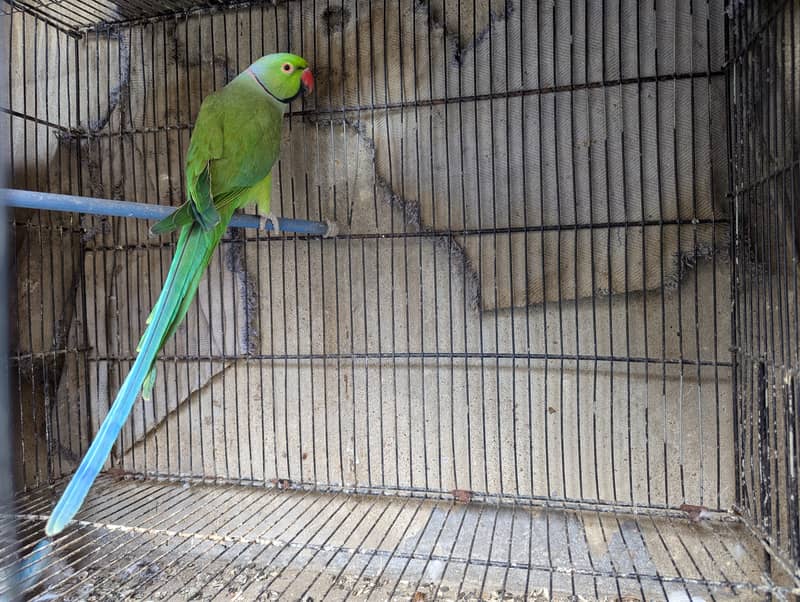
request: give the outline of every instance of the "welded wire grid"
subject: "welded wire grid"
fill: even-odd
[[[595,14],[489,7],[471,13],[473,40],[457,41],[426,7],[360,3],[341,8],[291,2],[87,32],[65,56],[69,88],[48,94],[46,78],[27,77],[20,108],[38,114],[12,120],[13,140],[67,155],[61,170],[34,158],[25,164],[28,186],[44,186],[43,171],[86,193],[176,204],[183,198],[182,157],[199,100],[263,52],[288,46],[310,57],[318,73],[320,93],[290,116],[286,151],[276,174],[275,205],[288,216],[335,218],[351,231],[333,242],[231,234],[214,260],[186,328],[165,348],[154,406],[139,405],[123,438],[125,468],[134,472],[319,483],[443,492],[458,489],[509,496],[604,500],[661,507],[690,502],[724,509],[733,487],[721,487],[731,443],[723,436],[730,366],[722,344],[727,268],[712,242],[724,249],[728,220],[715,214],[712,141],[725,141],[711,126],[712,84],[722,93],[721,56],[705,14],[649,11],[635,20],[653,26],[662,16],[673,28],[661,33],[677,52],[683,35],[703,35],[705,53],[673,57],[683,68],[702,62],[703,70],[659,72],[653,44],[629,66],[622,46],[651,39],[644,31],[620,34],[635,12],[597,4],[609,30],[589,27]],[[63,393],[87,397],[77,404],[56,400],[52,415],[53,439],[78,456],[95,426],[135,353],[135,344],[169,263],[172,242],[149,239],[145,224],[88,218],[79,223],[81,259],[48,294],[84,278],[76,296],[73,358],[90,349],[59,381]],[[9,40],[36,47],[16,69],[57,69],[41,23],[23,13]],[[657,180],[642,171],[664,163],[676,181],[663,183],[677,215],[650,219],[626,195],[641,202]],[[45,137],[39,113],[63,96],[76,115],[58,134]],[[584,44],[600,44],[608,64],[584,62],[585,73],[573,74],[585,47],[557,42],[580,22]],[[46,300],[29,303],[32,339],[49,341]],[[485,56],[523,57],[532,52],[535,73],[508,73]],[[586,172],[607,215],[581,215]],[[425,79],[419,72],[428,45],[456,55],[431,60]],[[705,111],[685,120],[678,96],[690,106],[695,95]],[[693,218],[700,187],[711,218]],[[655,75],[640,75],[635,67],[646,58]],[[660,99],[671,109],[668,119],[653,111]],[[640,150],[656,163],[626,162]],[[630,141],[623,108],[634,112]],[[500,44],[489,56],[476,43]],[[641,295],[664,286],[669,295]],[[596,251],[607,265],[591,265]],[[515,120],[526,134],[515,140]]]
[[[501,591],[516,596],[572,594],[645,597],[789,594],[793,556],[777,567],[763,547],[786,550],[786,528],[769,527],[764,543],[723,514],[739,500],[755,534],[761,533],[745,445],[762,445],[761,428],[794,414],[772,404],[772,423],[743,395],[744,363],[732,374],[730,332],[742,333],[739,312],[731,323],[729,296],[724,3],[720,2],[366,2],[303,1],[190,7],[182,4],[72,2],[4,3],[1,34],[11,51],[8,101],[3,107],[15,187],[178,205],[185,196],[181,165],[199,102],[263,53],[288,49],[308,57],[317,77],[317,94],[292,107],[272,198],[276,214],[308,219],[335,219],[344,233],[332,241],[230,232],[216,254],[185,324],[162,352],[154,400],[137,406],[109,463],[113,473],[214,483],[183,488],[156,482],[102,481],[72,529],[45,556],[52,584],[79,598],[90,588],[161,590],[179,596],[203,590],[341,597],[350,592],[407,597],[420,590],[449,599]],[[14,215],[16,304],[12,382],[18,405],[23,558],[34,558],[42,520],[94,434],[135,355],[135,346],[171,259],[173,241],[148,238],[146,223],[19,211]],[[742,22],[733,3],[728,41],[742,70],[755,51],[756,8]],[[781,456],[759,447],[775,478],[794,441],[787,441]],[[733,163],[755,146],[731,136]],[[787,514],[789,493],[771,498]]]
[[[40,554],[51,593],[69,599],[136,597],[140,599],[191,598],[325,600],[352,599],[412,599],[416,593],[427,599],[518,599],[535,600],[566,599],[571,593],[597,599],[761,599],[769,592],[782,592],[763,573],[762,550],[743,525],[726,516],[712,528],[669,513],[635,515],[613,508],[534,508],[516,505],[469,504],[396,497],[245,488],[124,481],[103,478],[91,503],[90,517]],[[34,493],[20,498],[21,544],[28,551],[37,543],[41,526],[40,513],[49,509],[49,497]]]
[[[798,46],[800,42],[800,7],[796,2],[735,4],[736,17],[729,33],[732,162],[731,177],[737,227],[734,271],[737,413],[739,422],[736,434],[738,503],[747,522],[773,550],[773,562],[793,568],[795,581],[800,580],[800,516],[798,474],[799,467],[798,368],[800,361],[798,305],[798,258],[800,254],[799,169],[800,145],[800,86]]]

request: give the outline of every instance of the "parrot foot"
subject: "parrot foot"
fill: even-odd
[[[338,223],[326,220],[327,229],[322,238],[330,238],[335,237],[339,234]]]
[[[273,232],[277,234],[281,232],[279,219],[274,213],[270,212],[267,217],[267,220],[273,224]]]
[[[273,226],[272,231],[275,233],[281,233],[279,218],[272,212],[265,216],[264,215],[260,216],[259,225],[259,230],[267,230],[267,224],[271,222]]]

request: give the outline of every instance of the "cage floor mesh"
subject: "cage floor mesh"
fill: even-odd
[[[405,600],[533,600],[566,599],[683,600],[763,599],[766,592],[789,594],[769,576],[765,551],[740,523],[721,514],[698,522],[668,514],[623,512],[604,507],[582,509],[470,503],[404,497],[117,479],[105,475],[91,494],[77,522],[47,548],[37,547],[57,487],[28,493],[17,499],[22,559],[36,560],[42,580],[29,591],[43,599],[236,599],[335,600],[346,599]]]

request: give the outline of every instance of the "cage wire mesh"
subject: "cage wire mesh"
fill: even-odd
[[[273,183],[272,204],[277,215],[338,222],[341,232],[334,240],[229,229],[208,269],[186,321],[160,355],[154,399],[137,404],[102,475],[70,530],[42,548],[42,523],[86,449],[135,357],[136,343],[171,262],[174,239],[152,239],[143,221],[17,209],[11,216],[11,378],[18,499],[2,520],[19,520],[15,536],[4,539],[4,592],[67,599],[543,599],[786,599],[800,593],[798,503],[797,133],[798,2],[580,0],[536,3],[519,0],[313,1],[230,3],[3,1],[1,34],[9,53],[2,116],[13,188],[174,205],[184,200],[183,160],[200,101],[265,53],[288,49],[308,58],[317,79],[316,93],[291,107]],[[28,579],[18,560],[37,559],[39,581]]]

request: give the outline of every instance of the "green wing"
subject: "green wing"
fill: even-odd
[[[220,223],[220,216],[212,197],[211,162],[222,157],[223,150],[222,111],[223,107],[218,94],[216,93],[207,97],[201,106],[192,134],[186,160],[186,185],[188,200],[177,210],[151,228],[152,234],[161,234],[175,230],[196,221],[206,232]]]

